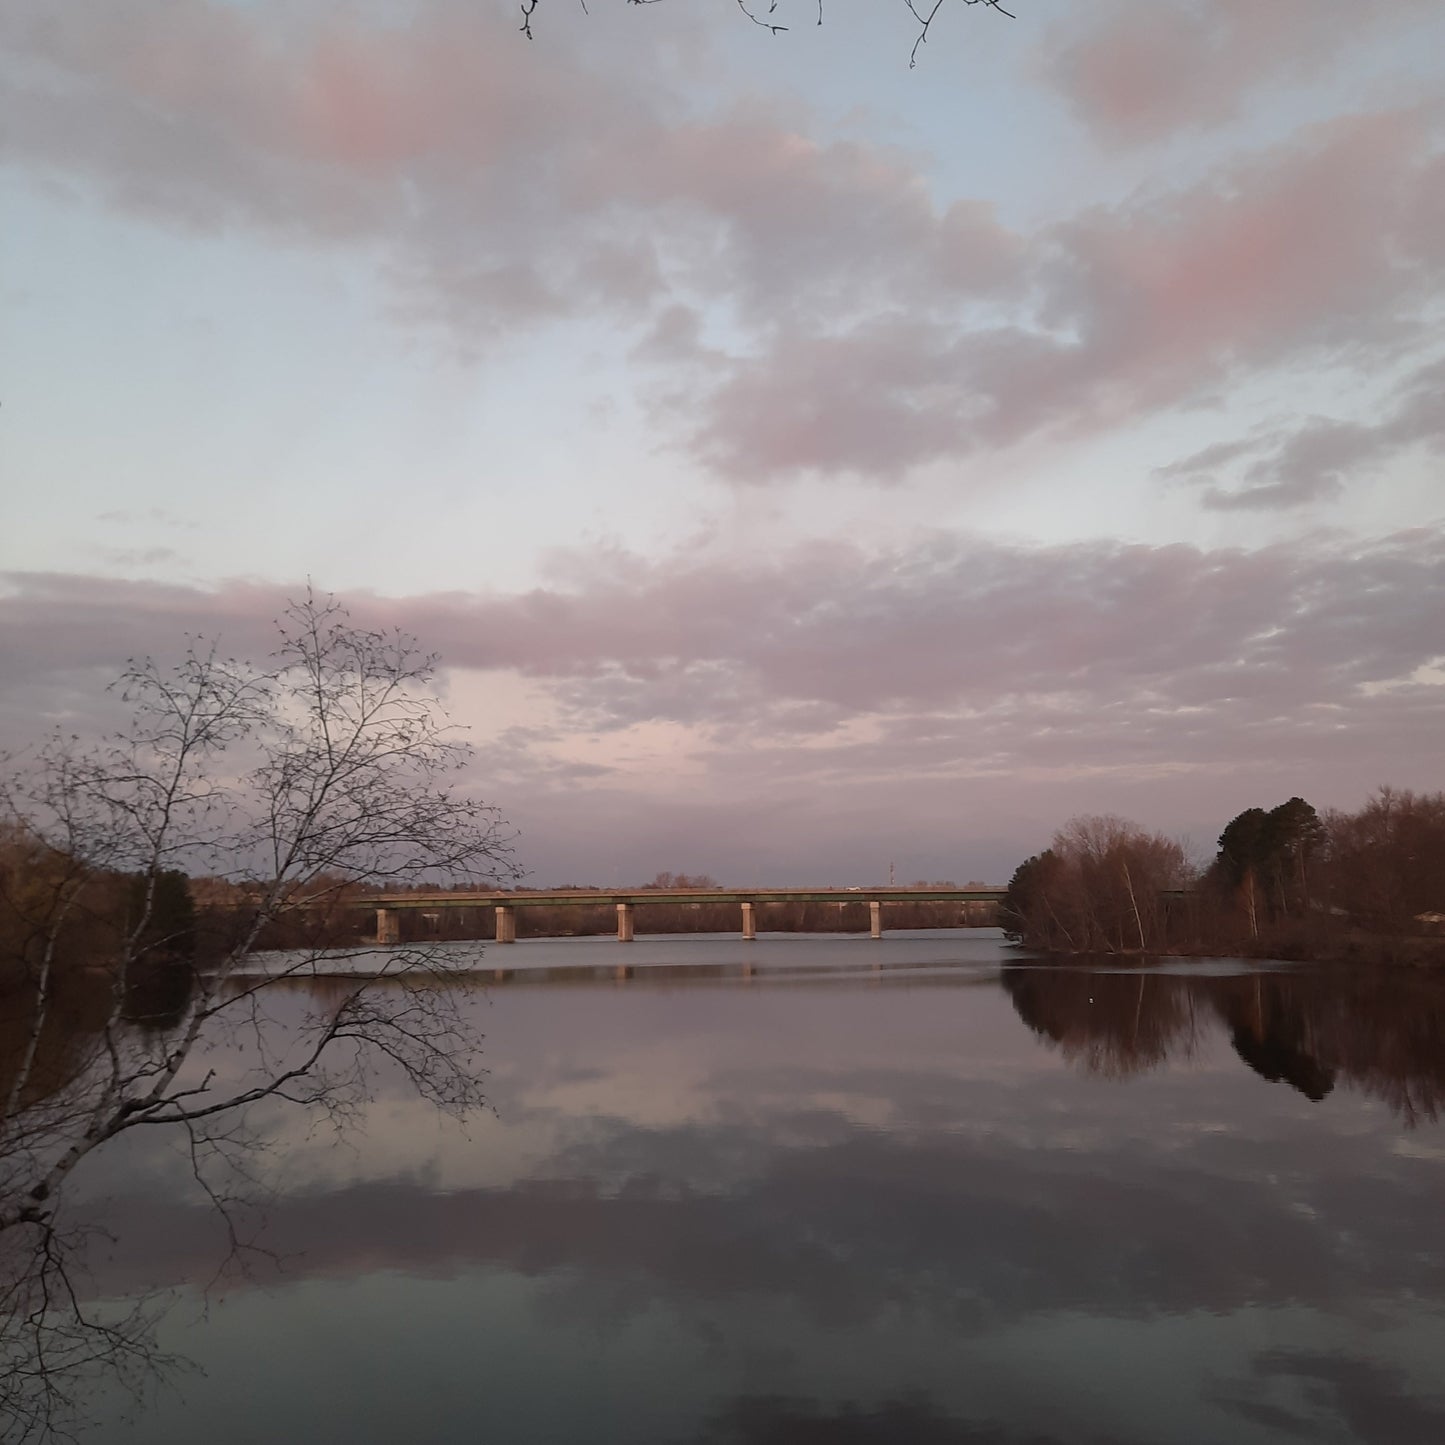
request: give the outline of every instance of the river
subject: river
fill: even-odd
[[[599,1445],[917,1442],[921,1445],[1186,1445],[1445,1441],[1445,1126],[1445,982],[1406,972],[1353,976],[1310,967],[1217,960],[1084,968],[1029,961],[988,930],[856,936],[535,940],[486,950],[467,1000],[485,1032],[490,1114],[454,1125],[380,1075],[355,1133],[339,1141],[301,1111],[278,1108],[266,1117],[253,1171],[268,1198],[250,1218],[266,1254],[208,1288],[227,1241],[177,1139],[157,1130],[96,1153],[74,1177],[76,1216],[102,1222],[113,1241],[94,1252],[92,1290],[115,1300],[160,1290],[159,1346],[185,1362],[133,1398],[101,1379],[88,1394],[82,1443],[249,1445],[261,1440]]]

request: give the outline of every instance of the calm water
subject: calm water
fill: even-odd
[[[295,1114],[277,1114],[257,1169],[274,1189],[262,1240],[280,1259],[202,1297],[224,1244],[173,1140],[149,1137],[90,1160],[76,1183],[118,1242],[96,1268],[103,1293],[174,1287],[161,1342],[199,1365],[124,1419],[121,1398],[100,1394],[85,1442],[427,1441],[566,1442],[912,1442],[963,1445],[1069,1442],[1430,1442],[1445,1441],[1445,1128],[1445,987],[1406,974],[1343,982],[1312,969],[1211,962],[1114,971],[1034,966],[982,931],[855,938],[568,940],[489,949],[471,1000],[486,1032],[494,1115],[457,1129],[382,1079],[359,1138],[340,1145]]]

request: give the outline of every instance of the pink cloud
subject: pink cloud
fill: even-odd
[[[897,322],[863,321],[822,336],[780,327],[760,356],[740,358],[723,381],[705,388],[692,446],[713,468],[737,482],[768,481],[793,471],[844,472],[895,482],[911,467],[979,446],[1006,444],[1042,431],[1083,431],[1118,425],[1257,371],[1309,357],[1356,362],[1390,356],[1420,341],[1419,311],[1439,291],[1445,268],[1420,239],[1419,197],[1435,180],[1437,156],[1424,118],[1406,113],[1355,117],[1318,127],[1294,143],[1221,169],[1196,185],[1091,210],[1036,238],[1031,253],[1038,322],[971,327],[926,307]]]
[[[1425,0],[1392,0],[1365,6],[1346,0],[1272,0],[1266,5],[1243,0],[1107,0],[1056,31],[1044,47],[1043,69],[1078,117],[1098,138],[1110,144],[1141,145],[1186,128],[1213,125],[1232,119],[1256,92],[1305,79],[1327,60],[1395,27],[1403,32],[1413,18],[1427,11]]]
[[[1148,357],[1151,365],[1175,351],[1189,360],[1201,353],[1260,355],[1358,326],[1439,281],[1397,263],[1393,250],[1430,155],[1429,130],[1418,115],[1396,114],[1357,116],[1317,127],[1300,141],[1216,173],[1201,185],[1117,210],[1091,212],[1061,228],[1060,241],[1075,274],[1061,286],[1057,304],[1062,319],[1082,319]]]

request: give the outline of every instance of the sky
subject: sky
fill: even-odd
[[[1378,785],[1438,790],[1445,769],[1445,11],[1436,0],[1016,0],[1014,16],[946,0],[923,44],[902,0],[777,0],[771,33],[729,0],[539,0],[528,40],[516,5],[482,0],[8,0],[0,24],[0,744],[17,748],[58,726],[84,735],[115,720],[107,682],[138,652],[166,656],[189,633],[261,659],[285,602],[310,584],[343,600],[359,623],[405,627],[442,656],[444,701],[477,749],[462,782],[513,822],[530,883],[627,885],[669,869],[741,885],[1005,879],[1072,814],[1114,812],[1191,843],[1202,858],[1233,813],[1300,794],[1320,807],[1358,807]]]

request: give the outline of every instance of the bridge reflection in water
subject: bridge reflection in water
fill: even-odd
[[[509,944],[517,941],[517,913],[519,909],[611,906],[616,908],[617,940],[631,943],[635,937],[635,909],[648,906],[736,904],[740,910],[742,939],[753,940],[757,937],[759,907],[771,903],[829,903],[837,905],[868,903],[870,936],[882,937],[885,904],[959,903],[961,925],[993,924],[996,910],[1006,891],[1003,887],[977,887],[881,887],[836,889],[778,888],[743,890],[650,889],[618,891],[571,889],[503,892],[499,891],[380,895],[366,902],[376,908],[378,944],[396,944],[401,940],[400,915],[405,910],[432,914],[451,909],[495,909],[495,942]]]

